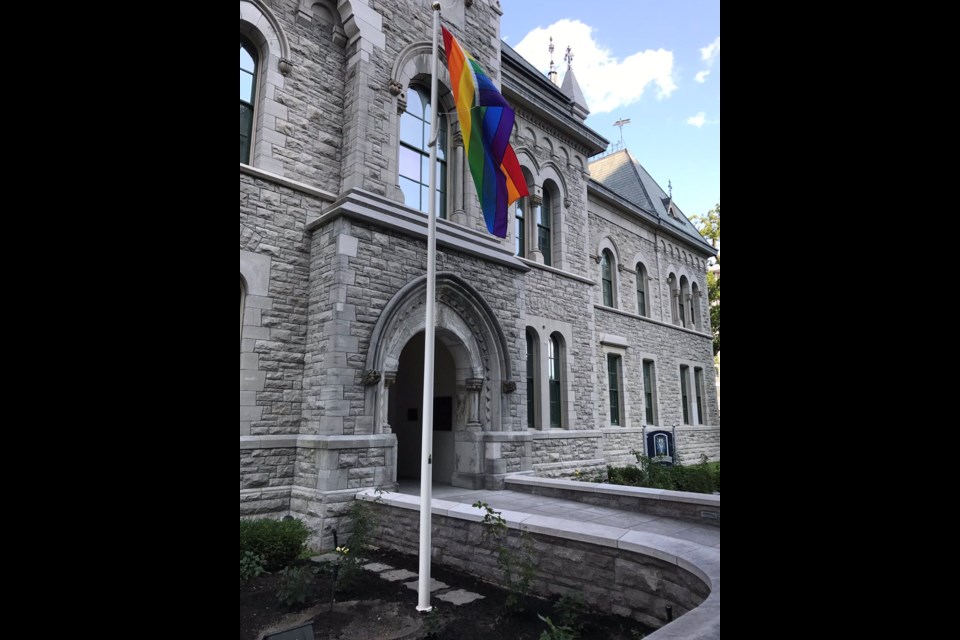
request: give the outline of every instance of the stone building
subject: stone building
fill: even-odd
[[[432,15],[427,0],[241,0],[240,317],[240,514],[295,514],[318,529],[322,546],[356,490],[419,475],[426,255],[430,60]],[[506,474],[526,472],[555,477],[633,460],[631,449],[643,450],[643,428],[677,426],[678,449],[690,461],[701,453],[720,458],[720,427],[714,373],[704,268],[713,251],[670,198],[626,149],[590,161],[606,149],[607,141],[583,123],[589,111],[572,70],[559,87],[500,40],[501,9],[495,0],[444,0],[442,20],[494,80],[517,112],[512,142],[532,194],[511,207],[511,231],[504,241],[487,233],[466,160],[445,66],[440,64],[439,192],[434,481],[466,487],[501,488]]]

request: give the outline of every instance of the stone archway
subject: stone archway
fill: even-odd
[[[452,391],[454,458],[450,480],[453,485],[472,488],[484,486],[484,476],[489,470],[485,464],[484,434],[503,430],[507,405],[503,397],[504,389],[513,390],[513,384],[506,340],[493,311],[479,293],[457,275],[441,271],[437,277],[437,297],[436,336],[452,359],[454,372]],[[411,340],[425,330],[426,277],[420,277],[402,288],[386,306],[374,329],[367,361],[367,369],[381,373],[377,384],[367,389],[367,408],[372,408],[377,433],[390,433],[391,389],[397,388],[402,352]]]

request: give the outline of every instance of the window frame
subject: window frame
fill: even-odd
[[[250,90],[249,101],[241,99],[241,107],[249,108],[249,120],[247,124],[246,141],[246,155],[241,150],[241,163],[250,165],[254,150],[254,134],[257,111],[256,107],[257,99],[257,90],[260,62],[260,53],[257,48],[249,38],[240,33],[241,49],[247,52],[253,64],[253,71],[247,71],[241,67],[241,73],[246,73],[250,75]]]
[[[424,165],[429,164],[430,150],[428,145],[431,125],[432,111],[427,115],[428,109],[437,108],[429,102],[430,92],[417,81],[407,87],[407,101],[403,111],[398,118],[398,151],[397,180],[406,205],[429,215],[429,201],[424,203],[423,198],[424,190],[429,191],[429,174],[424,175]],[[449,127],[449,120],[442,110],[438,113],[437,157],[436,162],[440,169],[434,196],[438,198],[437,219],[448,219],[449,147],[450,134]],[[404,126],[407,119],[419,120],[421,146],[416,146],[405,138]],[[403,159],[404,149],[417,155],[418,175],[417,179],[404,173]],[[404,180],[418,185],[418,202],[414,204],[407,201],[408,192],[403,188]],[[421,107],[421,112],[418,116],[410,110],[413,104],[411,92],[417,94],[417,100]]]

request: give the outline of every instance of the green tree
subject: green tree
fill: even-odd
[[[718,354],[720,350],[720,282],[719,271],[712,271],[707,274],[708,296],[710,307],[711,323],[714,336],[714,355]],[[710,242],[713,247],[719,251],[716,258],[718,266],[720,262],[719,248],[720,244],[720,202],[704,216],[693,216],[691,220],[697,228],[701,235]]]

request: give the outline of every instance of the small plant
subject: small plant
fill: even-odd
[[[264,561],[262,556],[251,551],[247,550],[240,553],[240,582],[244,583],[261,575],[265,572]]]
[[[471,506],[487,511],[483,520],[484,540],[492,540],[497,549],[497,563],[502,572],[509,593],[505,604],[510,611],[518,613],[523,611],[523,597],[529,592],[534,575],[533,542],[526,532],[520,532],[518,549],[512,549],[506,520],[502,516],[500,512],[494,510],[485,503],[478,501]]]
[[[554,605],[553,609],[561,626],[568,627],[578,633],[582,633],[584,625],[583,617],[589,610],[584,600],[577,596],[573,595],[569,596],[566,595],[559,598]]]
[[[303,604],[308,597],[310,587],[319,570],[315,567],[303,566],[291,566],[281,571],[281,579],[277,594],[279,602],[286,607],[291,607],[297,604]]]
[[[439,607],[434,606],[430,612],[424,615],[423,619],[425,632],[427,638],[435,638],[439,637],[439,633],[445,625],[445,621],[442,615]]]
[[[549,617],[545,617],[538,614],[538,618],[548,626],[547,630],[541,633],[539,640],[577,640],[578,634],[568,627],[564,626],[556,626]]]

